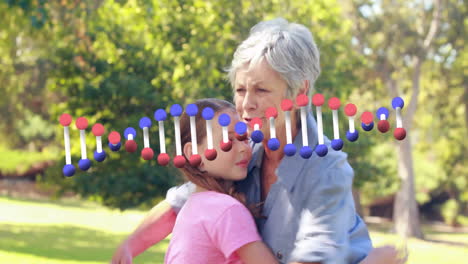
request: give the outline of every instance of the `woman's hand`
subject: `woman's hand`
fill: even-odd
[[[126,241],[125,242],[121,244],[115,252],[112,258],[111,263],[112,264],[132,264],[132,256],[129,245],[128,245]]]
[[[406,249],[402,252],[393,246],[388,245],[382,247],[374,248],[364,260],[360,264],[401,264],[406,263],[408,256],[407,250]]]

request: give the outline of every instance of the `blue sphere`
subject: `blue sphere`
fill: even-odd
[[[251,137],[254,142],[257,143],[261,142],[264,138],[264,137],[263,133],[259,130],[256,130],[252,132]]]
[[[227,126],[229,125],[231,120],[229,115],[225,113],[221,114],[218,118],[218,123],[222,126]]]
[[[179,104],[175,104],[171,106],[170,111],[171,115],[175,117],[176,116],[180,116],[182,114],[183,110],[183,109]]]
[[[102,152],[100,152],[94,151],[94,159],[99,162],[101,162],[105,160],[106,156],[106,153],[103,149]]]
[[[188,104],[186,107],[186,113],[190,116],[196,116],[196,115],[198,112],[198,108],[196,104]]]
[[[204,108],[202,112],[202,116],[205,120],[209,120],[213,119],[214,115],[215,114],[213,109],[211,107],[207,107],[205,108]]]
[[[121,142],[117,143],[119,144],[114,145],[110,143],[108,145],[111,150],[115,152],[115,151],[119,151],[121,147]]]
[[[300,155],[305,159],[307,159],[311,157],[312,153],[313,153],[312,148],[311,148],[308,146],[303,146],[300,150]]]
[[[394,109],[398,108],[398,107],[402,109],[404,106],[404,100],[400,97],[396,97],[394,98],[393,98],[392,102],[392,106]]]
[[[159,109],[155,111],[154,115],[154,119],[157,121],[165,121],[167,117],[167,113],[163,109]]]
[[[151,127],[152,123],[150,118],[146,117],[144,117],[140,119],[139,123],[139,127],[142,129],[146,127]]]
[[[294,144],[286,144],[284,148],[284,151],[285,155],[290,156],[291,156],[295,155],[296,151],[296,148]]]
[[[376,115],[377,113],[377,117],[380,121],[380,117],[382,114],[385,115],[385,119],[388,119],[389,115],[389,110],[385,107],[381,107],[377,110]]]
[[[276,138],[271,138],[268,140],[268,144],[267,144],[269,149],[275,151],[280,148],[280,143],[278,139]]]
[[[78,166],[81,170],[86,171],[90,168],[91,164],[91,161],[88,159],[80,159],[78,165]]]
[[[66,177],[70,177],[74,175],[75,173],[75,167],[71,164],[66,164],[63,168],[62,173],[63,171],[63,173]]]
[[[346,137],[350,142],[354,142],[355,141],[359,138],[359,134],[357,130],[356,130],[352,133],[349,131],[346,132]]]
[[[323,157],[328,153],[328,149],[326,145],[324,144],[320,144],[316,146],[315,151],[316,152],[318,156]]]
[[[363,130],[367,131],[371,131],[372,130],[374,126],[374,122],[372,122],[368,125],[367,125],[363,123],[361,123],[361,128],[362,126]]]
[[[128,139],[128,135],[130,134],[133,135],[133,139],[136,139],[136,131],[135,129],[131,127],[127,127],[124,132],[124,135],[125,139]]]
[[[246,133],[247,129],[247,125],[243,122],[240,121],[236,123],[235,128],[235,132],[240,135],[242,135]]]
[[[343,140],[339,139],[333,139],[331,143],[332,148],[337,151],[342,149],[343,148],[343,144],[344,144]]]

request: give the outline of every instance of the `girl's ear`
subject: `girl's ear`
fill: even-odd
[[[183,154],[187,157],[187,160],[188,158],[189,160],[192,155],[192,144],[191,142],[187,142],[184,146],[182,152],[183,150]]]
[[[187,142],[184,146],[182,151],[186,158],[190,160],[190,158],[192,155],[192,144],[191,142]],[[202,161],[198,167],[202,170],[204,169],[204,164],[203,159],[202,157]]]

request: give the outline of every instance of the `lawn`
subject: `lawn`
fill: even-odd
[[[103,263],[109,263],[114,250],[121,240],[127,236],[145,215],[144,211],[127,211],[123,213],[100,206],[94,203],[74,200],[58,201],[23,199],[3,197],[0,200],[0,257],[1,263],[17,264],[67,264],[82,263],[86,264]],[[452,233],[436,231],[428,227],[425,230],[427,241],[409,239],[408,246],[410,254],[409,263],[415,264],[440,263],[465,263],[468,256],[468,233]],[[167,239],[135,259],[133,263],[162,263],[168,243]],[[372,226],[371,233],[374,244],[379,245],[387,243],[400,243],[396,236],[385,232],[386,226]]]

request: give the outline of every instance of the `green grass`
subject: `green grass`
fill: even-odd
[[[94,203],[74,200],[51,201],[47,200],[34,200],[0,197],[0,257],[1,263],[21,264],[56,264],[61,263],[68,264],[83,263],[87,264],[102,263],[108,263],[116,247],[135,227],[145,215],[146,211],[128,211],[122,212],[114,210],[110,210]],[[409,239],[408,246],[410,254],[408,263],[416,264],[423,263],[449,263],[454,264],[465,263],[468,255],[468,233],[445,233],[426,228],[425,233],[428,241]],[[168,243],[166,239],[135,259],[133,263],[162,263]],[[400,239],[396,236],[384,231],[389,228],[385,226],[371,226],[371,234],[374,244],[378,246],[389,243],[400,244]]]
[[[144,211],[127,211],[123,213],[116,210],[111,210],[93,203],[76,201],[38,201],[0,197],[0,257],[1,263],[21,264],[55,264],[64,263],[68,264],[83,263],[87,264],[104,263],[109,263],[113,253],[120,242],[129,234],[145,215]],[[135,263],[163,263],[164,254],[168,244],[168,239],[135,258]]]
[[[414,239],[410,239],[406,242],[409,254],[408,261],[407,263],[414,264],[441,263],[461,264],[466,262],[468,255],[468,233],[451,233],[435,231],[426,225],[423,229],[425,234],[425,240]],[[393,244],[399,246],[403,246],[405,243],[402,238],[394,234],[387,232],[382,232],[382,229],[371,225],[370,231],[373,242],[375,246],[387,244]]]

